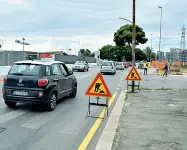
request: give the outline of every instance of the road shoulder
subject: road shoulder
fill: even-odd
[[[105,127],[97,144],[95,150],[101,150],[106,149],[108,150],[112,148],[112,146],[114,138],[120,117],[123,107],[124,101],[126,97],[127,91],[125,90],[121,92],[117,101],[115,107],[114,107],[112,112]]]

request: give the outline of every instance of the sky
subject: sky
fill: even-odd
[[[0,0],[0,40],[12,40],[25,38],[30,44],[40,43],[45,41],[55,39],[60,47],[72,48],[73,53],[77,53],[78,48],[87,48],[94,51],[107,44],[114,44],[113,39],[114,32],[118,30],[123,25],[127,24],[129,22],[118,19],[121,17],[132,20],[132,0],[93,0],[95,1],[87,0],[15,0]],[[145,44],[138,47],[143,48],[147,46],[151,46],[151,42],[154,50],[157,51],[159,46],[160,16],[162,10],[157,7],[162,5],[163,9],[162,30],[161,51],[169,51],[170,48],[180,48],[180,39],[183,25],[187,27],[187,21],[186,17],[187,11],[187,0],[136,0],[136,24],[143,28],[149,41]]]

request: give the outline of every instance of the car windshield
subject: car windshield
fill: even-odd
[[[103,61],[102,66],[112,66],[112,62],[104,62]]]
[[[38,76],[41,68],[41,65],[31,64],[16,64],[12,66],[9,72],[9,75],[19,75],[34,76]]]
[[[83,61],[78,61],[74,64],[79,65],[84,65],[86,63]]]

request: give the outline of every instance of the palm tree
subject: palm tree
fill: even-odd
[[[151,60],[151,56],[153,52],[153,49],[149,47],[146,47],[144,50],[144,51],[146,54],[150,63]]]

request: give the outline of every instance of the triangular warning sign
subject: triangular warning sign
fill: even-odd
[[[135,81],[135,80],[139,81],[142,80],[140,76],[135,67],[132,67],[132,68],[126,78],[126,80],[130,80]]]
[[[105,82],[101,73],[98,73],[97,75],[90,86],[85,94],[91,96],[98,96],[107,97],[111,97],[111,94]]]

